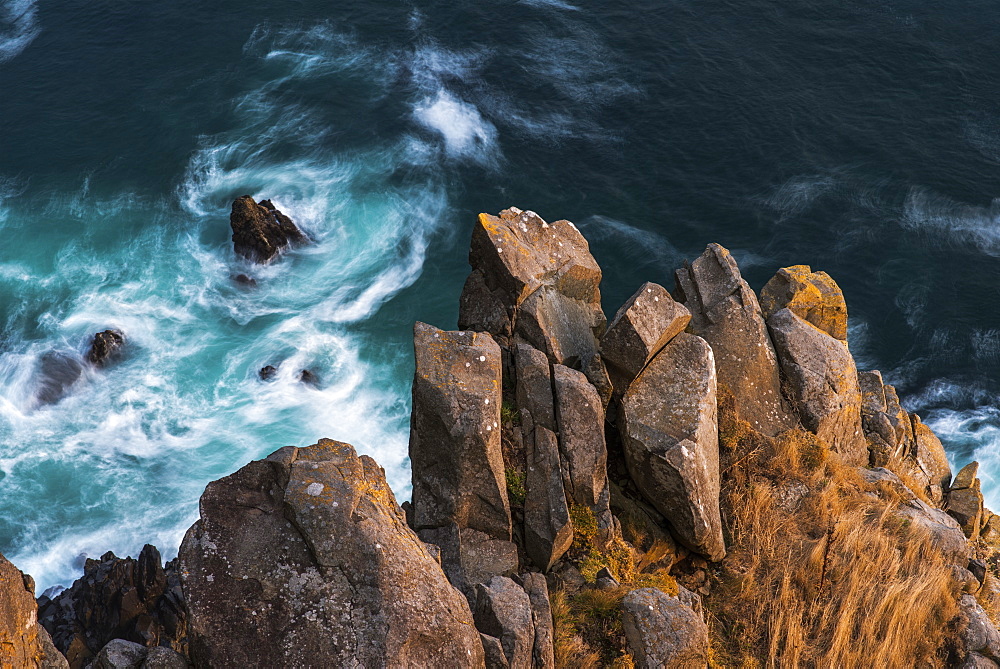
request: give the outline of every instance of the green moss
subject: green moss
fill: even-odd
[[[507,468],[505,472],[508,495],[511,504],[517,506],[523,506],[526,494],[525,481],[525,475],[522,473],[512,468]]]
[[[500,415],[502,424],[508,426],[519,426],[521,423],[521,418],[519,410],[513,403],[507,400],[503,400],[501,404],[501,410]]]
[[[606,566],[621,583],[631,581],[635,573],[633,552],[631,547],[620,538],[616,537],[603,546],[599,545],[597,520],[592,510],[588,507],[581,505],[571,505],[570,514],[574,531],[574,539],[569,553],[578,561],[578,568],[588,583],[594,583],[600,570]]]

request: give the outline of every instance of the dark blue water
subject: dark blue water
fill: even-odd
[[[0,1],[0,550],[45,586],[73,579],[79,554],[135,553],[148,540],[170,551],[193,518],[204,483],[285,444],[304,445],[324,436],[350,441],[379,460],[400,496],[408,495],[406,452],[412,321],[454,327],[474,214],[514,205],[578,223],[605,270],[605,308],[610,314],[646,279],[672,286],[672,269],[714,240],[732,249],[756,289],[782,265],[804,263],[831,273],[845,290],[851,315],[851,347],[862,368],[879,368],[946,441],[955,465],[980,458],[989,501],[999,503],[1000,379],[1000,161],[999,12],[988,3],[636,2],[614,4],[549,2],[134,3]],[[316,240],[264,269],[235,258],[229,242],[228,204],[244,192],[272,199]],[[86,371],[54,406],[39,403],[39,371],[45,360],[81,356],[92,333],[113,326],[129,337],[128,358],[105,372]],[[275,383],[259,383],[254,373],[266,363],[280,366]],[[295,381],[302,367],[317,371],[319,389]],[[242,289],[230,277],[242,272],[256,277],[257,290]]]

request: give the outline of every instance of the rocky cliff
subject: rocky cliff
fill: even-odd
[[[480,667],[933,666],[1000,667],[1000,633],[993,622],[1000,608],[1000,518],[984,508],[975,462],[953,475],[940,442],[918,417],[907,413],[878,371],[857,369],[847,342],[847,304],[832,277],[806,266],[781,267],[758,294],[747,284],[730,252],[715,243],[675,272],[675,290],[647,282],[608,320],[601,308],[601,270],[576,226],[513,208],[477,219],[456,331],[416,323],[411,432],[412,500],[399,506],[377,462],[327,438],[311,446],[283,448],[208,486],[176,560],[163,567],[156,549],[146,547],[137,561],[106,555],[59,597],[30,602],[30,582],[12,567],[0,586],[0,605],[11,611],[0,648],[6,666],[141,667],[445,666]]]

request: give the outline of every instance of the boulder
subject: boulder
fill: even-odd
[[[607,368],[601,355],[598,353],[591,357],[589,362],[584,366],[583,371],[597,392],[601,399],[603,408],[607,413],[614,390]]]
[[[186,611],[176,560],[163,565],[158,550],[153,545],[145,545],[136,560],[130,557],[120,558],[108,551],[98,559],[86,559],[83,576],[53,598],[39,597],[39,621],[49,632],[55,645],[67,658],[73,669],[83,666],[98,654],[102,648],[115,639],[147,646],[164,645],[185,653],[187,632]]]
[[[147,648],[143,645],[120,639],[114,639],[106,644],[99,652],[93,664],[93,669],[139,669],[147,656]]]
[[[475,626],[483,633],[499,639],[510,669],[532,669],[532,651],[534,643],[534,629],[530,598],[523,588],[510,578],[497,576],[487,583],[477,586],[477,603],[475,611]]]
[[[601,355],[608,367],[613,385],[622,393],[631,381],[660,350],[675,336],[684,331],[691,319],[691,313],[681,304],[675,302],[666,289],[657,284],[647,282],[619,309],[601,340]]]
[[[760,292],[760,303],[765,319],[786,307],[801,318],[833,337],[842,341],[847,341],[847,308],[843,293],[835,281],[826,273],[821,271],[813,272],[808,265],[796,265],[780,269],[768,282]]]
[[[604,430],[604,414],[602,402],[596,390],[583,373],[558,364],[553,366],[553,384],[555,391],[562,475],[567,496],[572,503],[589,507],[593,510],[599,521],[609,513],[610,494],[607,476],[607,452]]]
[[[532,666],[536,669],[551,669],[555,668],[554,651],[554,626],[546,578],[538,573],[528,573],[521,576],[521,582],[524,589],[528,594],[532,612],[532,621],[534,629],[534,636],[532,656]]]
[[[955,476],[950,487],[951,490],[965,489],[973,487],[977,479],[978,471],[978,461],[973,461],[964,466]]]
[[[515,345],[516,401],[519,410],[529,412],[535,425],[553,431],[557,430],[549,359],[544,353],[526,343],[519,343]]]
[[[460,302],[459,327],[490,332],[507,346],[509,336],[517,335],[544,352],[556,363],[585,365],[597,350],[597,341],[606,323],[600,303],[601,271],[589,250],[589,245],[573,224],[567,221],[546,222],[533,212],[510,208],[496,216],[481,214],[473,231],[469,259],[472,269]]]
[[[941,442],[930,428],[921,422],[920,417],[912,413],[911,418],[914,436],[915,446],[914,460],[926,479],[928,494],[934,502],[940,504],[943,499],[943,491],[947,490],[951,479],[951,471],[945,450]]]
[[[845,343],[834,338],[805,321],[787,308],[772,315],[767,321],[788,385],[789,390],[804,426],[830,445],[832,449],[840,453],[848,464],[868,465],[868,450],[861,424],[861,394],[854,361]]]
[[[716,367],[711,348],[701,337],[683,333],[674,338],[647,366],[632,383],[622,401],[622,437],[624,453],[629,472],[641,492],[669,522],[679,540],[691,549],[714,560],[720,560],[725,554],[719,504],[720,487],[716,389]]]
[[[258,375],[259,379],[263,381],[269,381],[273,380],[276,376],[278,371],[277,368],[271,365],[266,365],[259,370]]]
[[[628,593],[622,602],[623,614],[623,625],[629,649],[637,669],[703,669],[709,663],[709,640],[707,627],[700,617],[676,597],[670,596],[655,588],[642,588]]]
[[[230,218],[230,224],[233,232],[232,239],[236,253],[254,262],[267,263],[274,259],[282,250],[293,244],[307,241],[306,237],[289,218],[277,209],[270,200],[255,202],[251,196],[245,195],[236,199],[233,203]]]
[[[161,646],[149,648],[140,669],[188,669],[188,662],[182,655],[168,648]]]
[[[978,539],[983,515],[983,499],[978,478],[971,487],[951,490],[948,495],[945,509],[961,526],[964,533],[971,540]]]
[[[688,331],[703,338],[713,349],[719,382],[733,395],[739,416],[759,432],[771,436],[795,426],[796,422],[781,393],[778,361],[755,295],[741,275],[738,266],[729,251],[717,244],[710,244],[702,255],[675,273],[676,282],[675,297],[692,313]]]
[[[498,638],[485,634],[480,633],[480,636],[484,651],[486,669],[509,669],[509,664],[504,652],[501,642]]]
[[[524,548],[528,556],[537,567],[545,573],[569,549],[573,540],[573,533],[560,464],[559,446],[555,434],[550,430],[537,424],[525,438],[527,462],[526,481],[526,492],[524,506]]]
[[[367,456],[358,456],[350,445],[325,439],[307,448],[286,447],[208,485],[200,501],[200,519],[186,533],[179,554],[188,609],[191,658],[196,666],[416,666],[432,657],[443,666],[483,666],[483,649],[465,598],[449,584],[439,565],[407,524],[379,465]]]
[[[21,669],[60,669],[67,666],[66,659],[55,650],[47,633],[37,622],[37,608],[34,596],[34,583],[30,576],[25,575],[0,554],[0,666]]]
[[[89,362],[99,368],[105,367],[118,359],[122,356],[125,343],[124,335],[118,330],[105,330],[94,335],[86,357]]]
[[[414,326],[415,372],[412,393],[412,409],[409,453],[412,469],[413,490],[412,499],[414,527],[418,529],[442,527],[455,522],[459,527],[479,530],[495,538],[506,540],[511,539],[511,516],[499,428],[501,401],[501,350],[490,335],[466,331],[447,332],[419,322]]]
[[[972,594],[963,594],[959,601],[959,608],[966,625],[962,637],[965,652],[970,655],[975,654],[992,661],[1000,660],[1000,633],[990,619],[988,615]]]

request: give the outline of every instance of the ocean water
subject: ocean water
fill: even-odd
[[[307,445],[324,436],[349,442],[379,460],[400,500],[408,496],[407,440],[413,320],[454,327],[474,215],[514,205],[578,223],[605,271],[604,300],[609,315],[646,279],[672,286],[672,270],[714,241],[731,248],[755,289],[783,265],[807,263],[837,278],[848,299],[852,350],[862,368],[878,368],[945,441],[955,467],[979,458],[988,503],[1000,508],[1000,92],[995,84],[1000,11],[986,2],[692,2],[571,3],[561,0],[438,2],[136,3],[0,0],[0,550],[45,587],[72,582],[84,556],[136,554],[146,541],[172,557],[206,483],[284,445]],[[250,266],[233,254],[227,217],[232,198],[246,193],[272,200],[314,240],[266,267]],[[117,327],[129,338],[126,358],[107,370],[77,369],[93,332]],[[268,363],[280,368],[276,380],[262,384],[255,372]],[[316,389],[295,380],[305,367],[319,375]],[[252,290],[232,281],[241,272],[258,281]]]

